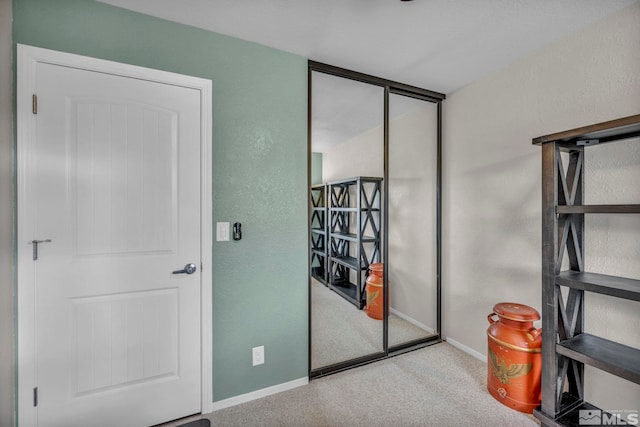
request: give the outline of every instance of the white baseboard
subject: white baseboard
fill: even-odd
[[[430,333],[431,334],[435,334],[435,330],[432,328],[418,321],[399,311],[391,307],[390,306],[389,312],[390,310],[390,314],[392,314],[398,317],[399,318],[404,320],[413,325]]]
[[[462,351],[478,359],[487,364],[487,357],[473,349],[451,338],[447,337],[445,341]]]
[[[309,377],[304,377],[299,379],[280,384],[233,397],[219,401],[213,402],[212,407],[212,411],[215,411],[234,406],[271,395],[275,394],[309,384]]]

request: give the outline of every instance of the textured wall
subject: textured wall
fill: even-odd
[[[12,27],[11,16],[12,5],[11,0],[0,0],[0,202],[0,362],[0,426],[9,426],[13,424],[14,404],[14,374],[13,301],[13,202],[14,198],[13,173],[13,150],[12,77],[13,79],[11,32]]]
[[[608,17],[450,95],[444,105],[444,201],[443,316],[445,335],[481,353],[486,354],[486,316],[497,301],[515,301],[541,309],[541,149],[530,144],[533,137],[640,113],[640,2],[623,11]],[[586,262],[589,269],[640,278],[640,224],[637,217],[603,216],[587,219]],[[601,160],[587,156],[587,169],[625,186],[625,191],[587,178],[587,197],[612,200],[626,198],[627,203],[638,203],[640,156],[636,149],[627,147],[602,154]],[[640,348],[640,303],[587,294],[586,329]],[[639,409],[640,387],[625,381],[605,380],[596,385],[596,378],[589,369],[587,396],[609,409]],[[614,261],[614,254],[627,253],[622,262]]]
[[[307,376],[308,317],[307,312],[307,233],[306,160],[307,62],[304,58],[251,43],[127,11],[92,1],[67,0],[52,2],[21,0],[14,2],[14,38],[16,42],[207,78],[213,81],[213,221],[243,222],[243,239],[238,242],[213,242],[213,394],[216,401]],[[266,363],[259,367],[251,367],[251,347],[264,345]]]
[[[341,144],[336,145],[323,153],[322,176],[325,183],[337,180],[360,176],[379,177],[383,177],[383,144],[384,138],[382,124],[365,132]]]

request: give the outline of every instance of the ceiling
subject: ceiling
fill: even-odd
[[[639,0],[636,0],[298,0],[98,0],[112,5],[250,41],[297,54],[314,60],[442,93],[448,94],[552,42]],[[355,87],[349,90],[334,79],[318,81],[327,97],[314,105],[312,142],[316,151],[316,143],[323,141],[328,144],[347,140],[369,129],[380,121],[381,104],[365,101],[377,98],[376,87],[367,92]]]
[[[638,0],[417,0],[405,2],[396,0],[100,0],[106,3],[173,21],[240,38],[301,55],[311,59],[439,92],[449,93],[553,41]]]

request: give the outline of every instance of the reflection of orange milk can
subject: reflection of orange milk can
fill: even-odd
[[[521,412],[530,413],[541,403],[541,368],[542,364],[541,351],[542,338],[541,329],[536,329],[533,325],[533,321],[540,319],[540,315],[534,308],[516,303],[499,303],[494,306],[493,311],[488,317],[490,325],[487,330],[488,340],[488,375],[487,386],[488,390],[493,397],[505,405]],[[494,320],[494,316],[498,316],[498,321]]]
[[[365,310],[368,316],[375,319],[382,320],[383,318],[383,285],[384,263],[374,263],[369,265],[370,274],[368,276],[366,280],[366,306]]]

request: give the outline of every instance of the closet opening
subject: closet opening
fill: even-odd
[[[316,378],[440,342],[441,338],[441,133],[443,94],[309,60],[308,89],[309,308],[309,377]]]

